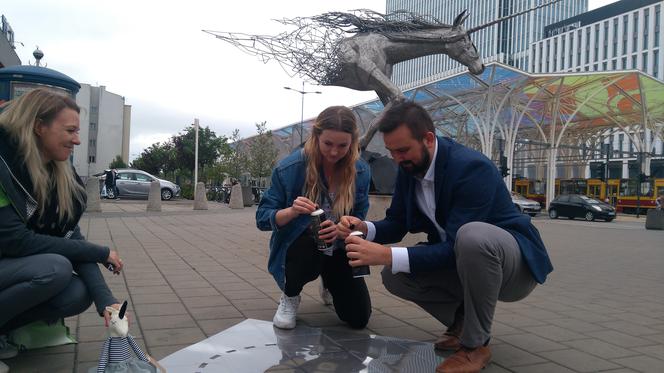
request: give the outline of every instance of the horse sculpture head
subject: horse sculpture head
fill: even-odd
[[[465,10],[455,18],[452,28],[451,36],[446,37],[449,44],[448,53],[449,57],[466,66],[467,66],[470,72],[476,75],[482,74],[485,68],[481,58],[476,47],[470,38],[469,33],[463,29],[463,24],[468,16],[467,11]]]

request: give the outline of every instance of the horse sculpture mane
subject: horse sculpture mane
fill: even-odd
[[[286,18],[275,20],[290,29],[275,35],[261,35],[203,30],[251,55],[257,56],[265,63],[271,60],[278,62],[289,76],[302,76],[319,85],[335,85],[337,73],[340,69],[339,52],[338,48],[341,41],[353,35],[374,33],[383,35],[389,39],[398,39],[397,35],[410,31],[420,31],[439,29],[448,29],[453,26],[442,23],[433,17],[405,11],[397,11],[386,14],[364,9],[347,12],[330,12],[311,17]]]
[[[453,26],[444,23],[432,16],[419,14],[402,10],[395,11],[385,14],[365,9],[359,9],[351,13],[345,12],[330,12],[310,18],[320,24],[341,29],[348,33],[363,33],[367,32],[386,33],[443,28],[450,28]]]

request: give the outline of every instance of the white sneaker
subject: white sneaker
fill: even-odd
[[[3,335],[1,336],[0,337],[0,359],[7,359],[15,357],[18,353],[18,349],[14,346],[8,343],[6,338],[7,337]],[[0,368],[0,373],[4,372]]]
[[[273,323],[275,327],[283,329],[293,329],[296,325],[296,320],[297,310],[299,306],[301,298],[299,295],[293,297],[289,297],[282,293],[280,300],[278,308],[273,319]]]
[[[1,361],[0,362],[0,373],[8,373],[9,371],[9,367]]]
[[[323,283],[322,280],[319,283],[319,293],[322,300],[325,305],[332,305],[333,303],[333,298],[330,292],[327,288],[325,288]]]

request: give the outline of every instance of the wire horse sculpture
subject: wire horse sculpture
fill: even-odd
[[[524,11],[513,14],[467,30],[462,26],[468,15],[466,10],[456,17],[452,25],[446,24],[433,17],[405,11],[397,11],[386,14],[364,9],[347,12],[330,12],[315,16],[276,20],[291,29],[276,35],[261,35],[203,30],[251,55],[257,56],[265,63],[271,60],[277,61],[290,76],[298,75],[323,86],[340,86],[362,91],[374,90],[384,106],[396,98],[403,97],[401,90],[390,80],[393,67],[397,63],[423,56],[437,54],[445,54],[467,67],[472,74],[480,74],[485,70],[481,58],[469,35],[479,30],[560,1],[553,0]],[[378,129],[372,124],[360,143],[363,150]]]

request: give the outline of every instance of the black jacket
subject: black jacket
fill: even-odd
[[[39,254],[50,253],[62,255],[70,260],[75,271],[85,284],[88,291],[94,302],[99,313],[103,312],[105,306],[117,303],[107,286],[97,263],[105,263],[110,251],[108,247],[97,245],[85,240],[78,225],[81,216],[85,208],[85,204],[81,205],[76,202],[74,218],[63,223],[59,221],[56,210],[57,202],[57,192],[53,191],[50,199],[50,203],[42,216],[37,211],[30,215],[28,211],[34,203],[31,203],[32,182],[24,166],[16,145],[9,138],[8,134],[0,127],[0,261],[4,257],[23,257]],[[81,182],[74,171],[76,179]]]

